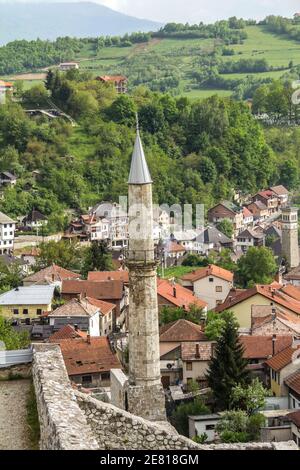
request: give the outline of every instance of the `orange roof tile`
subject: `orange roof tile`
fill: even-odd
[[[29,282],[35,283],[44,281],[49,282],[61,281],[67,279],[79,279],[80,275],[78,274],[63,268],[55,264],[51,265],[31,275],[24,279],[24,281]]]
[[[289,296],[293,298],[298,301],[300,301],[300,288],[292,285],[286,285],[280,290]]]
[[[286,385],[298,394],[300,395],[300,370],[298,370],[286,378],[284,381]],[[300,414],[300,409],[299,412]],[[300,428],[300,423],[299,425]],[[300,422],[300,418],[299,421]]]
[[[75,280],[63,280],[62,287],[61,291],[64,296],[66,294],[75,296],[81,293],[82,294],[88,297],[91,297],[100,300],[111,299],[118,300],[122,299],[123,295],[123,282],[116,280],[96,282],[97,281]]]
[[[89,297],[87,297],[88,302],[93,305],[99,308],[102,314],[105,315],[106,315],[112,311],[116,306],[115,304],[101,300],[96,299]]]
[[[48,341],[52,343],[56,343],[63,339],[84,338],[88,335],[84,332],[75,329],[74,326],[67,324],[69,325],[66,325],[56,332],[49,337]]]
[[[170,281],[162,279],[158,279],[157,283],[158,285],[157,292],[158,290],[158,295],[162,297],[177,307],[182,307],[188,311],[190,305],[195,305],[200,308],[204,308],[207,307],[207,303],[194,296],[190,290],[185,288],[179,284],[175,283],[170,283]],[[174,296],[174,289],[176,293],[176,296]]]
[[[278,371],[282,369],[292,362],[292,360],[293,356],[298,354],[300,354],[296,352],[299,350],[300,346],[295,345],[297,346],[291,346],[286,348],[282,351],[277,354],[267,361],[265,362],[268,366],[276,371]]]
[[[187,320],[183,319],[179,319],[179,320],[166,324],[160,327],[160,342],[171,342],[194,341],[199,341],[206,340],[205,334],[202,330],[201,326]]]
[[[102,271],[104,272],[97,271],[93,271],[88,273],[88,281],[101,281],[118,280],[127,283],[129,282],[129,272],[124,270],[116,271]]]
[[[212,354],[212,341],[205,341],[201,342],[197,342],[181,343],[181,357],[183,361],[210,361]]]
[[[244,347],[244,357],[248,359],[266,359],[273,355],[273,335],[263,336],[241,335],[239,339]],[[293,340],[290,335],[278,335],[274,344],[275,348],[275,354],[281,351],[291,345]]]
[[[194,282],[200,279],[202,279],[209,276],[214,276],[220,278],[229,282],[233,282],[233,273],[227,270],[212,264],[208,266],[194,271],[185,275],[180,279],[184,280],[188,280],[192,282]]]
[[[169,241],[166,246],[166,251],[169,253],[176,253],[183,252],[183,253],[187,250],[183,246],[175,242]]]

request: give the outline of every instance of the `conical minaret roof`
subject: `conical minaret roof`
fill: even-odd
[[[129,175],[128,184],[147,184],[152,183],[151,175],[150,174],[144,152],[142,142],[140,136],[138,125],[137,126],[137,131],[135,143],[133,152],[132,156],[130,173]]]

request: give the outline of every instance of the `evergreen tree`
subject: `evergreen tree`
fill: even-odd
[[[114,269],[112,260],[112,256],[108,249],[108,244],[104,241],[94,241],[88,249],[85,260],[83,270],[83,274],[86,275],[90,271],[111,271]]]
[[[239,384],[242,386],[249,383],[249,373],[246,367],[248,362],[243,357],[243,347],[239,340],[237,323],[229,317],[225,324],[223,331],[217,342],[216,351],[214,356],[211,361],[207,376],[209,386],[212,390],[217,409],[229,409],[231,401],[231,396],[233,388]]]

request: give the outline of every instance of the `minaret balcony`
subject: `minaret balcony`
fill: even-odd
[[[156,265],[159,261],[159,256],[156,250],[136,250],[126,249],[124,253],[125,257],[125,262],[130,265],[131,264],[138,264],[143,265],[152,264]]]

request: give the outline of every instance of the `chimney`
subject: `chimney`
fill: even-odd
[[[74,324],[74,327],[75,331],[78,331],[78,324]]]
[[[196,347],[195,358],[199,359],[200,357],[200,349],[199,344],[196,344]]]
[[[276,334],[273,334],[272,341],[272,356],[276,355],[275,354],[275,348],[276,338]]]
[[[175,299],[177,296],[177,292],[176,287],[173,287],[173,295]]]
[[[90,344],[91,344],[91,338],[89,333],[87,333],[87,343]]]

